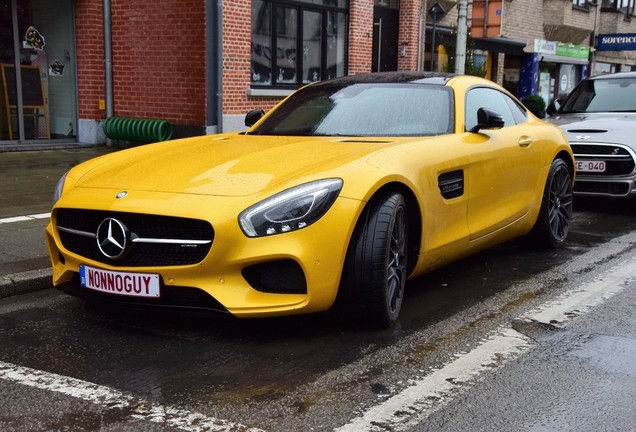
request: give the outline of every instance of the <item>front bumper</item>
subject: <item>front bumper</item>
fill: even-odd
[[[636,180],[634,177],[626,178],[604,177],[596,176],[594,177],[581,174],[577,174],[576,181],[574,187],[574,193],[579,196],[588,196],[625,197],[636,196]]]
[[[110,190],[84,190],[78,188],[62,197],[52,212],[50,224],[46,227],[46,239],[53,270],[53,283],[60,289],[76,296],[102,302],[127,304],[144,307],[204,309],[228,313],[240,317],[276,316],[325,311],[330,308],[336,297],[347,248],[355,223],[364,205],[361,201],[340,197],[319,221],[301,230],[259,238],[247,238],[240,229],[237,218],[239,213],[253,203],[253,198],[169,194],[153,192],[130,192],[127,198],[118,202],[114,198],[118,191]],[[152,214],[206,220],[214,227],[214,241],[204,259],[196,264],[129,267],[103,259],[95,260],[64,248],[57,225],[57,208],[78,209],[87,208],[81,203],[90,203],[90,209],[106,212]],[[161,298],[157,299],[139,299],[98,292],[80,286],[78,273],[81,264],[112,271],[159,274]],[[291,283],[285,284],[291,278]]]
[[[570,144],[577,162],[583,162],[604,163],[606,167],[605,172],[592,173],[584,172],[577,172],[574,188],[574,194],[581,196],[627,197],[636,195],[636,155],[630,147],[622,144],[591,142],[577,142],[571,141]]]

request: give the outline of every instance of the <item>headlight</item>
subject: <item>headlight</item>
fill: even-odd
[[[67,172],[63,174],[61,178],[59,180],[54,190],[52,203],[54,207],[56,203],[61,197],[64,186],[65,181],[68,174],[68,170]]]
[[[258,237],[298,230],[310,225],[320,219],[330,208],[338,196],[343,184],[342,179],[326,179],[302,185],[284,191],[250,207],[242,212],[239,216],[239,224],[247,237]]]

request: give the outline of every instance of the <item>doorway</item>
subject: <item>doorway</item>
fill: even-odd
[[[74,41],[73,0],[0,0],[0,142],[21,142],[52,139],[75,140],[77,128],[77,97]]]
[[[379,0],[375,0],[374,11],[374,23],[372,49],[372,72],[392,71],[396,71],[398,67],[399,33],[399,2],[396,0],[389,1]]]

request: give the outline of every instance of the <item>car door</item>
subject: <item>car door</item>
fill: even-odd
[[[491,87],[473,87],[466,92],[465,109],[465,123],[467,131],[477,124],[477,110],[482,107],[490,109],[500,114],[504,119],[504,128],[481,130],[477,133],[467,133],[464,138],[466,145],[471,146],[471,163],[467,181],[468,194],[469,198],[467,216],[470,238],[474,240],[489,234],[519,219],[528,212],[534,200],[541,163],[540,140],[533,136],[532,128],[528,125],[526,112],[515,100],[503,92]]]

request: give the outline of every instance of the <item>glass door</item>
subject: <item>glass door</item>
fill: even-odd
[[[0,141],[22,141],[57,139],[75,140],[77,127],[77,105],[74,51],[73,4],[70,0],[51,2],[47,0],[0,0]]]

